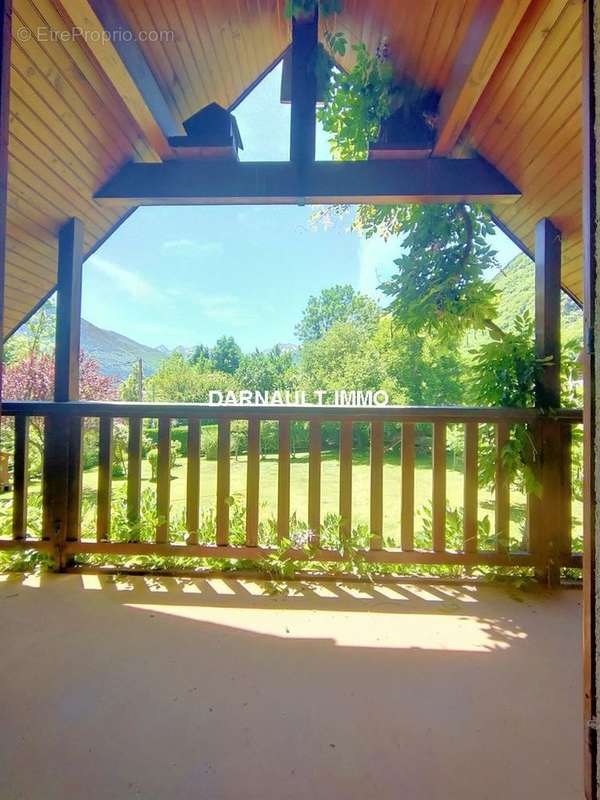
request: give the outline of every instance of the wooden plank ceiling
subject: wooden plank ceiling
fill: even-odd
[[[127,160],[157,161],[162,143],[134,86],[125,84],[118,54],[68,35],[74,24],[93,28],[102,7],[100,0],[63,0],[14,0],[10,113],[8,227],[5,303],[5,333],[12,331],[51,290],[56,281],[56,247],[58,230],[69,217],[78,216],[85,222],[87,251],[91,252],[119,220],[123,213],[94,201],[91,197]],[[468,117],[461,145],[475,148],[522,190],[523,198],[497,209],[499,218],[532,249],[535,222],[548,215],[563,234],[563,285],[579,299],[582,295],[581,176],[581,0],[508,0],[527,9]],[[118,11],[133,31],[174,31],[174,41],[140,41],[139,48],[177,124],[211,101],[227,106],[238,98],[289,45],[289,25],[283,14],[283,0],[117,0]],[[354,41],[365,41],[373,51],[385,36],[397,75],[408,74],[419,84],[442,92],[448,86],[465,38],[481,11],[482,0],[395,0],[345,0],[344,10],[334,24]]]

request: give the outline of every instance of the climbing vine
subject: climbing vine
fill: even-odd
[[[310,17],[318,9],[320,16],[327,17],[342,11],[343,7],[343,0],[286,0],[285,5],[285,17],[290,18],[295,17],[300,19]]]
[[[534,405],[534,386],[545,364],[535,356],[533,321],[526,314],[516,319],[509,330],[501,330],[496,323],[497,293],[486,272],[499,266],[488,238],[494,231],[491,211],[484,206],[462,202],[454,204],[361,205],[355,211],[352,227],[366,236],[398,237],[400,253],[394,261],[395,271],[379,288],[389,301],[388,310],[392,318],[414,335],[433,337],[445,342],[457,341],[469,330],[487,330],[490,340],[482,340],[471,352],[471,392],[473,404],[526,407]],[[437,97],[416,87],[410,80],[395,81],[388,45],[384,41],[373,55],[363,43],[352,45],[353,65],[346,71],[332,69],[325,101],[318,113],[318,119],[329,134],[332,156],[341,160],[360,160],[368,157],[369,148],[378,138],[385,120],[401,107],[407,116],[416,115],[433,129],[437,119]],[[503,462],[511,480],[518,481],[529,490],[536,491],[535,464],[537,455],[527,426],[513,426],[509,440],[502,453]],[[495,467],[495,445],[491,430],[482,436],[481,481],[493,486]],[[346,39],[338,34],[327,34],[325,39],[332,57],[346,54]],[[337,212],[348,212],[348,206],[339,206]]]

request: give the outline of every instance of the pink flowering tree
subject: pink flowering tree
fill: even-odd
[[[3,380],[3,399],[19,401],[27,400],[34,401],[52,400],[54,383],[54,357],[49,353],[33,351],[21,360],[5,366]],[[102,374],[98,363],[92,358],[81,352],[80,359],[80,396],[82,400],[113,400],[118,399],[117,381],[113,378]]]
[[[4,366],[2,396],[5,401],[44,401],[53,399],[54,381],[54,356],[50,353],[32,349],[23,358]],[[118,387],[115,379],[102,374],[96,361],[82,352],[80,356],[80,396],[82,400],[118,400]],[[41,460],[43,449],[43,425],[41,419],[31,418],[29,443],[32,451],[31,472],[38,472],[41,467]],[[13,433],[11,421],[7,420],[2,423],[2,450],[8,451],[12,450],[11,442]]]

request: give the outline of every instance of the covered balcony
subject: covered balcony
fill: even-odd
[[[0,537],[0,550],[29,560],[48,555],[46,571],[1,577],[0,627],[7,643],[1,669],[4,743],[0,757],[0,797],[36,800],[69,797],[348,798],[570,798],[593,797],[592,776],[596,724],[591,676],[581,671],[582,627],[591,659],[590,583],[581,591],[582,572],[591,580],[592,331],[587,286],[584,370],[587,410],[560,406],[560,291],[583,304],[584,274],[592,275],[587,184],[582,181],[582,87],[588,87],[589,5],[564,0],[412,3],[346,0],[325,28],[325,3],[86,0],[0,0],[0,260],[4,275],[3,332],[8,337],[54,292],[58,296],[53,401],[1,400],[2,425],[9,435],[11,510]],[[79,393],[82,276],[85,260],[141,205],[426,204],[489,205],[495,222],[535,263],[535,355],[542,365],[531,407],[209,404],[83,401]],[[439,99],[428,134],[405,140],[391,121],[364,160],[318,161],[315,150],[319,44],[341,32],[374,50],[392,43],[391,70]],[[290,104],[289,160],[268,162],[239,161],[240,134],[232,112],[257,81],[283,58]],[[513,429],[525,431],[533,454],[532,485],[513,487],[504,454]],[[431,445],[427,487],[430,516],[424,532],[416,530],[419,432],[428,429]],[[264,519],[262,441],[267,424],[275,428],[273,516]],[[113,474],[116,423],[126,430],[123,514],[116,520]],[[149,419],[157,442],[151,514],[146,506],[143,433]],[[176,503],[170,454],[174,426],[185,431],[186,465]],[[84,431],[95,430],[95,484],[84,484]],[[586,503],[574,489],[582,430],[585,440]],[[34,490],[29,457],[34,427],[41,447],[41,480]],[[216,428],[216,456],[209,470],[201,442],[207,426]],[[491,489],[483,489],[478,475],[484,449],[494,465]],[[449,469],[448,436],[461,439],[461,468]],[[323,489],[332,449],[335,453],[335,497]],[[242,457],[232,456],[233,429],[244,432]],[[357,464],[355,436],[367,442],[368,462]],[[388,445],[392,430],[399,454],[392,474]],[[452,515],[447,503],[451,480],[461,511]],[[304,430],[306,449],[296,458],[294,432]],[[351,67],[351,50],[338,53],[337,70]],[[94,516],[84,513],[85,496],[94,496]]]

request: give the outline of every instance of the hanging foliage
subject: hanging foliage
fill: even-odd
[[[379,287],[390,300],[389,310],[412,333],[432,333],[444,338],[455,336],[468,329],[489,327],[495,314],[496,293],[493,287],[485,278],[485,270],[497,265],[494,252],[485,237],[494,231],[487,209],[465,204],[416,205],[412,204],[392,207],[361,206],[354,225],[368,237],[378,234],[387,238],[392,235],[402,236],[402,254],[394,261],[398,271]]]
[[[343,0],[286,0],[285,5],[285,15],[288,19],[294,17],[299,19],[311,17],[317,8],[321,17],[327,17],[342,11],[343,7]]]
[[[390,61],[370,55],[365,44],[361,43],[351,46],[356,60],[350,71],[333,70],[325,103],[318,111],[317,116],[325,131],[331,134],[330,144],[333,157],[342,160],[364,160],[368,154],[369,143],[375,141],[379,134],[381,122],[392,113],[392,95],[393,71]],[[345,51],[344,39],[330,35],[328,42],[334,53],[340,53],[340,48]]]

